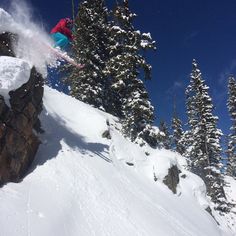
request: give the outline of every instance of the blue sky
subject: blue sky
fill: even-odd
[[[167,0],[155,1],[150,0],[145,4],[140,1],[135,2],[134,8],[138,15],[136,23],[143,30],[151,32],[153,37],[157,42],[158,49],[156,53],[150,57],[151,62],[153,66],[153,81],[148,86],[153,101],[156,106],[157,113],[157,117],[169,120],[173,109],[173,98],[175,93],[177,100],[177,108],[181,116],[185,119],[184,91],[189,81],[189,75],[191,71],[191,63],[193,58],[197,59],[202,73],[203,78],[210,87],[210,93],[213,98],[214,105],[216,106],[215,114],[219,116],[219,125],[222,130],[227,133],[230,123],[226,107],[227,91],[227,79],[230,74],[235,74],[236,70],[236,46],[235,42],[236,38],[236,16],[235,12],[236,8],[236,1],[230,0],[225,1],[201,0],[196,1],[186,0]]]
[[[230,0],[225,1],[215,0],[200,0],[196,1],[188,0],[130,0],[131,9],[138,15],[135,21],[136,28],[144,32],[151,32],[153,38],[157,43],[157,51],[153,53],[147,53],[148,59],[153,67],[153,80],[146,83],[152,102],[156,109],[157,125],[162,118],[170,123],[170,119],[173,111],[173,97],[176,96],[178,113],[186,122],[185,112],[184,95],[184,91],[189,81],[189,75],[191,72],[191,64],[193,58],[197,59],[199,65],[203,76],[210,88],[210,94],[216,107],[215,114],[219,116],[219,127],[226,133],[228,133],[230,122],[226,106],[227,92],[227,79],[230,74],[236,74],[236,0]],[[35,20],[43,22],[48,32],[53,27],[60,18],[71,16],[71,0],[50,0],[48,1],[28,0],[34,8],[34,12]],[[111,6],[114,0],[108,0],[107,3]],[[77,6],[79,1],[74,0]]]

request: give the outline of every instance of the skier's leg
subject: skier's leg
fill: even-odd
[[[51,35],[51,36],[53,39],[55,43],[54,47],[60,47],[62,49],[66,49],[66,48],[69,43],[69,42],[68,38],[64,35],[58,32]]]

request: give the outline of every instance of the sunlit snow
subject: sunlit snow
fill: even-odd
[[[43,102],[44,106],[40,119],[45,132],[40,135],[41,144],[32,166],[25,178],[19,183],[8,183],[0,189],[0,235],[7,236],[22,236],[26,235],[39,236],[89,236],[93,235],[104,236],[128,236],[132,235],[149,236],[232,236],[236,234],[235,221],[235,214],[230,214],[226,217],[222,216],[213,211],[214,219],[205,209],[212,204],[206,196],[206,186],[200,178],[186,170],[186,162],[185,158],[173,152],[162,149],[153,149],[147,146],[141,147],[131,142],[122,136],[119,130],[120,126],[118,119],[112,116],[46,86]],[[29,43],[29,51],[19,53],[18,58],[0,57],[0,94],[5,93],[7,98],[7,92],[11,89],[15,89],[28,79],[31,65],[35,65],[40,72],[45,73],[48,57]],[[29,30],[23,35],[21,29],[5,11],[0,9],[0,33],[10,29],[22,38],[21,44],[17,50],[23,49],[29,41],[25,40],[33,31]],[[177,194],[173,194],[169,188],[163,184],[163,180],[167,174],[169,168],[175,164],[180,170],[180,181],[177,187]],[[227,197],[235,201],[236,183],[232,178],[228,178]],[[111,139],[101,138],[104,131],[110,131]]]

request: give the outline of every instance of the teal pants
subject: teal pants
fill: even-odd
[[[55,42],[54,47],[59,47],[63,50],[66,50],[70,43],[69,39],[66,36],[59,32],[51,34],[51,36],[54,41]]]

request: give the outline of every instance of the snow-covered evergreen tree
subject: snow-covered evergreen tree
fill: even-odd
[[[190,157],[191,165],[191,170],[205,181],[208,194],[216,204],[216,208],[223,211],[227,209],[225,202],[225,196],[223,188],[223,181],[221,173],[221,165],[220,161],[221,157],[221,152],[220,139],[223,133],[217,127],[218,116],[213,116],[213,104],[208,92],[209,88],[202,79],[201,73],[198,67],[196,60],[193,60],[193,66],[190,83],[186,90],[187,99],[186,106],[187,104],[188,123],[190,130],[191,141],[189,139],[188,156]]]
[[[184,151],[182,155],[186,158],[187,164],[186,169],[191,170],[191,163],[190,158],[191,160],[189,153],[190,155],[191,145],[193,142],[193,136],[191,134],[191,130],[185,130],[183,133],[181,141],[180,141],[184,148]]]
[[[180,119],[175,112],[174,115],[172,119],[172,141],[174,150],[182,155],[183,153],[184,155],[185,150],[183,142],[183,136],[184,132],[182,128],[182,123]]]
[[[230,129],[230,133],[228,137],[228,142],[227,155],[228,159],[227,170],[227,174],[235,178],[236,178],[236,82],[234,77],[232,75],[229,79],[228,88],[228,100],[227,104],[232,123],[232,125]]]
[[[165,121],[161,121],[159,127],[159,129],[162,135],[159,136],[159,146],[164,148],[167,149],[171,149],[171,140],[168,126],[166,122]]]
[[[141,49],[152,49],[155,47],[150,35],[151,34],[141,34],[140,31],[135,30],[133,24],[133,20],[136,15],[130,11],[128,0],[124,0],[119,4],[117,0],[117,5],[114,11],[114,18],[113,27],[111,27],[109,41],[110,59],[107,64],[106,71],[109,76],[112,80],[112,86],[111,86],[114,96],[114,109],[121,108],[121,115],[123,122],[123,128],[126,135],[130,137],[133,142],[137,137],[141,138],[148,142],[150,134],[154,132],[147,132],[152,126],[154,118],[154,109],[150,102],[148,94],[143,82],[140,79],[142,69],[144,70],[145,78],[149,80],[150,76],[151,66],[146,62],[145,58],[141,53]]]
[[[74,56],[80,63],[85,64],[85,68],[79,70],[73,66],[71,75],[67,78],[71,88],[71,95],[84,102],[92,105],[101,109],[104,109],[106,103],[109,98],[106,95],[108,84],[108,80],[104,72],[105,65],[109,57],[107,48],[108,38],[108,9],[105,7],[104,0],[85,0],[81,2],[77,16],[75,20],[75,27],[73,45]]]

